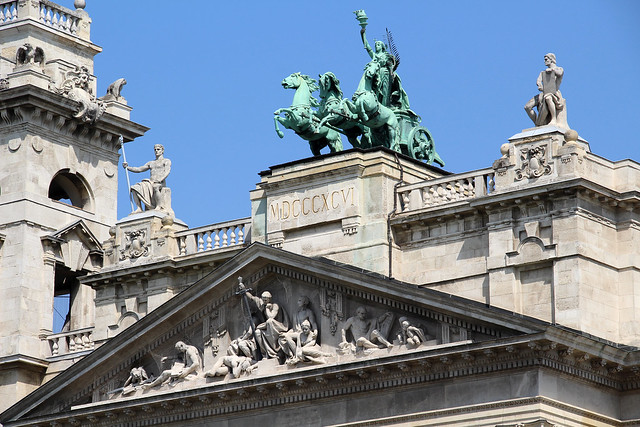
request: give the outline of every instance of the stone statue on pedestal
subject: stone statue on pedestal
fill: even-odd
[[[163,157],[164,147],[160,144],[155,144],[154,149],[156,159],[147,163],[140,167],[130,167],[127,162],[123,162],[123,166],[125,170],[138,173],[150,170],[150,179],[144,179],[140,182],[133,185],[130,190],[133,200],[137,207],[133,214],[143,212],[143,203],[146,210],[158,210],[173,215],[171,208],[170,190],[166,185],[166,181],[171,169],[171,161]]]
[[[540,73],[537,82],[537,86],[540,93],[528,101],[524,108],[527,113],[536,126],[542,126],[551,125],[569,129],[567,122],[566,111],[566,101],[563,97],[559,89],[564,74],[564,70],[556,65],[556,57],[554,53],[549,53],[544,56],[544,61],[547,68]],[[535,106],[537,113],[533,110]]]

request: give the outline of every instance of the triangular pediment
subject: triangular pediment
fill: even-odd
[[[72,271],[91,271],[96,269],[97,262],[91,260],[91,255],[101,256],[102,246],[99,241],[86,225],[83,220],[78,220],[52,233],[41,238],[45,247],[45,251],[52,256],[59,262],[67,267]]]
[[[294,389],[319,396],[339,395],[346,386],[363,391],[378,384],[410,384],[418,377],[427,382],[447,375],[449,369],[474,371],[498,363],[505,368],[517,366],[521,352],[560,351],[549,340],[554,333],[545,322],[516,315],[475,302],[405,283],[322,259],[313,259],[259,244],[254,244],[104,344],[5,412],[2,422],[32,419],[49,422],[63,416],[67,422],[104,421],[121,417],[154,418],[159,407],[164,411],[189,412],[204,404],[212,414],[225,412],[223,408],[238,404],[259,408],[267,397],[287,400]],[[318,333],[316,346],[305,352],[293,350],[299,360],[284,356],[243,364],[239,341],[235,342],[235,359],[221,363],[229,347],[249,328],[246,305],[238,290],[239,276],[250,291],[247,303],[254,309],[259,306],[258,297],[267,290],[281,312],[287,312],[288,324],[272,344],[286,346],[286,333],[291,331],[303,308],[312,311]],[[198,369],[184,379],[179,375],[190,359],[198,359]],[[368,324],[365,336],[358,336],[359,320]],[[263,335],[281,326],[272,323],[264,327]],[[179,341],[189,348],[186,352],[175,349]],[[403,331],[404,320],[413,332]],[[155,381],[165,373],[165,381]],[[260,320],[256,314],[255,321],[260,329]],[[375,345],[372,349],[362,338]]]

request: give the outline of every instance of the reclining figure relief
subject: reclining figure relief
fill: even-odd
[[[142,385],[143,390],[163,385],[167,383],[172,384],[179,381],[195,379],[201,368],[202,363],[199,351],[195,346],[188,345],[179,340],[175,345],[175,349],[179,354],[174,358],[164,357],[161,362],[166,363],[173,359],[171,367],[163,371],[155,380],[150,383]]]

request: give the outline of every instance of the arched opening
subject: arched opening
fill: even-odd
[[[90,190],[84,179],[78,174],[69,173],[67,169],[57,173],[53,178],[49,186],[48,195],[49,198],[84,210],[91,210],[92,206],[92,199]]]

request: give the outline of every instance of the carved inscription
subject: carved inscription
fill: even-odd
[[[334,211],[340,211],[351,206],[355,206],[356,201],[355,192],[355,187],[350,186],[345,188],[330,191],[305,194],[301,197],[295,198],[284,198],[271,202],[269,206],[269,219],[272,221],[283,221],[294,218],[305,217],[330,213]]]

